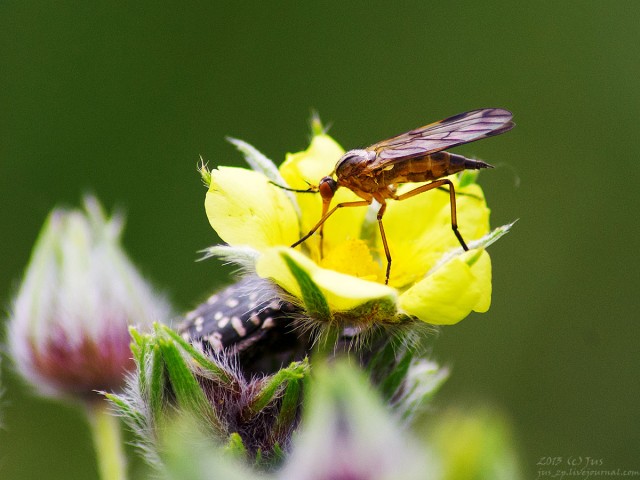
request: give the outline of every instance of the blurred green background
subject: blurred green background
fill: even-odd
[[[435,343],[435,358],[454,368],[452,377],[438,397],[438,408],[490,406],[511,420],[526,478],[536,478],[541,456],[602,458],[606,468],[640,469],[640,359],[638,313],[638,121],[640,114],[640,2],[419,2],[397,3],[297,2],[222,4],[136,2],[0,2],[0,261],[1,273],[0,298],[7,311],[39,228],[49,210],[60,203],[77,205],[83,192],[94,191],[108,207],[121,206],[129,213],[125,244],[134,261],[168,294],[181,312],[227,281],[229,272],[214,261],[195,263],[196,251],[218,241],[202,210],[205,191],[195,170],[200,155],[211,164],[240,164],[241,158],[224,139],[227,134],[246,140],[277,161],[307,145],[309,110],[317,109],[335,137],[346,149],[365,145],[452,114],[480,107],[499,106],[513,110],[518,127],[508,134],[459,148],[459,152],[480,157],[499,167],[481,175],[495,226],[520,218],[512,232],[490,249],[494,265],[493,306],[486,315],[473,315],[457,326],[445,328]],[[81,415],[73,409],[32,397],[3,363],[3,429],[0,433],[0,478],[55,478],[84,479],[96,476],[90,437]]]

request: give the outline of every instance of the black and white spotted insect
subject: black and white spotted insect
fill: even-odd
[[[187,340],[194,344],[199,344],[205,352],[228,355],[236,355],[244,372],[268,372],[279,368],[284,363],[303,358],[308,344],[308,336],[294,327],[296,319],[301,313],[301,309],[293,304],[283,299],[284,294],[270,283],[257,277],[245,277],[244,279],[210,296],[207,300],[185,315],[183,320],[178,326],[178,332]]]

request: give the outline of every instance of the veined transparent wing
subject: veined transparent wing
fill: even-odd
[[[366,167],[371,170],[386,167],[399,161],[429,154],[488,137],[503,133],[513,128],[515,124],[511,120],[513,115],[510,111],[499,108],[488,108],[464,112],[434,123],[413,130],[377,143],[366,148],[366,150],[376,152],[376,159]]]

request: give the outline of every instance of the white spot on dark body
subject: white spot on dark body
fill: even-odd
[[[274,327],[275,323],[272,317],[266,317],[264,321],[261,328],[264,329],[268,329]]]
[[[212,295],[207,301],[208,304],[210,305],[214,304],[219,300],[219,296],[217,295]]]
[[[235,298],[229,298],[225,303],[228,307],[233,308],[237,307],[239,303],[239,301]]]
[[[243,324],[240,318],[234,315],[231,319],[231,324],[234,329],[238,334],[241,338],[242,337],[246,336],[246,329]]]
[[[222,329],[229,323],[230,318],[225,316],[220,320],[218,322],[218,326],[221,330]]]
[[[280,308],[280,304],[278,300],[274,300],[270,302],[269,307],[274,310],[278,310]]]
[[[204,322],[204,318],[202,316],[198,316],[194,321],[194,325],[202,327],[200,326],[202,326]]]
[[[254,325],[259,325],[260,323],[260,319],[259,315],[254,313],[254,314],[251,315],[249,319]]]
[[[217,352],[221,351],[223,348],[222,339],[222,335],[218,332],[214,332],[213,334],[209,335],[206,339],[213,349]]]

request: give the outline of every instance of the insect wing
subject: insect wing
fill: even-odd
[[[445,119],[410,131],[377,143],[366,148],[367,150],[376,152],[376,159],[367,167],[372,170],[386,167],[396,162],[415,157],[426,155],[484,138],[501,134],[513,128],[512,115],[508,110],[497,108],[475,110],[459,114]]]

